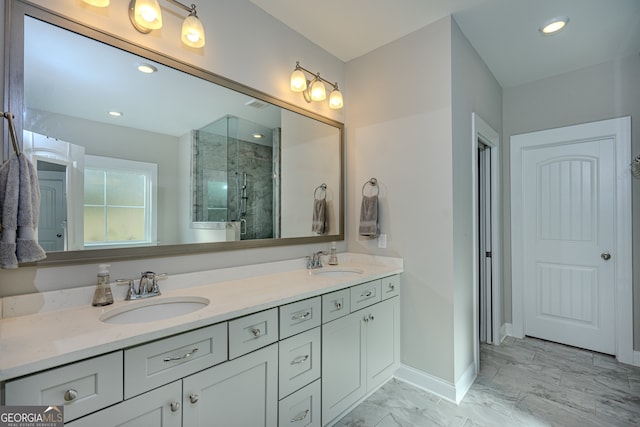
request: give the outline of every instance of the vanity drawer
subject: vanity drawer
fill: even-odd
[[[296,334],[313,328],[321,324],[321,297],[317,297],[304,300],[282,306],[279,308],[280,320],[279,324],[280,328],[280,339],[284,339]]]
[[[124,359],[125,398],[127,399],[154,388],[220,363],[227,359],[227,326],[225,322],[188,332],[131,348],[125,350]]]
[[[121,401],[123,397],[123,381],[122,377],[123,363],[122,351],[118,351],[94,358],[74,363],[11,381],[5,383],[5,395],[6,405],[64,405],[65,422],[67,422]]]
[[[320,379],[316,381],[292,394],[279,402],[279,427],[321,427],[321,418],[321,384]]]
[[[318,327],[308,331],[279,342],[279,397],[282,398],[288,395],[320,377],[321,362],[321,335],[320,328]]]
[[[341,317],[350,313],[350,290],[349,288],[337,291],[322,296],[322,318],[323,324]]]
[[[268,310],[229,321],[229,358],[233,359],[250,352],[278,341],[278,309],[274,308]]]
[[[386,277],[381,279],[381,296],[383,300],[399,295],[400,283],[400,277],[401,276],[397,275]]]
[[[350,299],[351,297],[351,313],[373,304],[381,301],[381,280],[375,280],[368,282],[350,288],[351,292]]]

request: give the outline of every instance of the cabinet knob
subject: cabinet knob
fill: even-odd
[[[68,402],[72,401],[76,399],[78,395],[78,392],[74,389],[68,389],[64,394],[64,400]]]
[[[372,292],[370,291],[366,291],[361,294],[361,297],[370,297],[372,294]]]
[[[389,283],[388,286],[390,290],[394,290],[395,289],[395,285],[393,283]]]
[[[342,302],[336,301],[335,302],[335,306],[337,310],[341,310],[342,308]]]
[[[257,338],[258,337],[262,335],[262,331],[259,328],[255,328],[251,330],[251,332],[253,335],[253,336]]]
[[[172,412],[177,412],[179,411],[181,406],[180,403],[181,402],[171,402],[170,404],[170,408]]]
[[[372,321],[375,319],[373,315],[370,314],[369,316],[369,320]]]
[[[190,402],[193,404],[197,403],[199,399],[199,395],[192,393],[188,395]]]
[[[364,315],[363,320],[365,323],[369,321],[369,317],[368,316],[365,316]]]

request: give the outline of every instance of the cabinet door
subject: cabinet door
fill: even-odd
[[[366,390],[366,385],[364,365],[364,345],[361,330],[364,324],[362,310],[323,325],[322,332],[322,402],[323,424],[326,425],[363,396]]]
[[[181,397],[181,380],[166,385],[87,416],[66,424],[64,426],[73,427],[178,427],[182,426]]]
[[[185,426],[194,427],[200,426],[205,427],[277,427],[278,393],[278,345],[274,344],[270,346],[225,363],[190,376],[183,380],[183,421]]]
[[[367,308],[362,311],[369,314],[366,322],[366,357],[367,391],[374,389],[390,378],[399,366],[399,332],[399,298],[394,297]]]

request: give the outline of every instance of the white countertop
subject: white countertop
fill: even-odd
[[[91,302],[94,286],[73,290],[55,291],[49,293],[7,298],[2,301],[4,318],[0,319],[0,381],[2,381],[197,328],[228,320],[233,318],[348,287],[360,283],[403,272],[402,259],[351,254],[341,254],[339,268],[356,268],[362,270],[363,274],[335,277],[311,274],[310,270],[298,267],[305,264],[298,260],[171,276],[169,281],[159,281],[162,294],[158,299],[179,296],[195,296],[207,298],[210,302],[205,308],[185,315],[157,321],[124,325],[103,323],[98,318],[103,312],[138,301],[123,301],[126,289],[112,285],[115,303],[105,307],[92,307]],[[34,300],[40,301],[39,309],[28,311],[24,306],[32,306]]]

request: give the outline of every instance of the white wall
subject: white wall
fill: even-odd
[[[474,327],[474,316],[478,303],[474,299],[474,277],[478,274],[475,270],[473,224],[477,211],[473,206],[472,145],[472,112],[476,113],[494,129],[500,130],[502,126],[502,89],[483,61],[460,30],[454,20],[452,26],[452,50],[453,160],[453,216],[454,262],[454,319],[455,377],[457,381],[474,362],[474,343],[479,339]]]
[[[345,64],[270,16],[246,0],[238,0],[221,2],[197,1],[198,14],[205,26],[207,45],[201,50],[183,47],[178,36],[181,24],[180,11],[167,3],[162,5],[166,10],[163,29],[147,35],[139,34],[129,23],[127,11],[129,0],[112,0],[109,8],[101,9],[89,6],[79,1],[57,0],[37,0],[33,2],[61,14],[183,61],[203,68],[266,93],[270,95],[339,121],[343,121],[343,111],[330,110],[325,103],[307,104],[300,95],[289,91],[289,78],[297,59],[306,67],[318,71],[339,83],[348,106],[348,87],[344,82]],[[320,249],[328,249],[328,244],[289,246],[128,261],[114,263],[111,269],[113,278],[129,277],[145,270],[176,273],[302,257]],[[0,270],[0,296],[89,285],[95,283],[95,265],[77,265],[62,267],[22,267],[16,270]],[[0,0],[0,17],[4,18],[6,0]],[[4,55],[0,55],[0,70],[4,71]],[[343,251],[347,244],[339,242],[338,249]],[[4,86],[0,86],[0,94],[4,99]]]
[[[511,279],[509,193],[509,139],[511,135],[570,125],[630,115],[632,119],[632,157],[640,155],[640,133],[638,127],[640,116],[640,56],[633,55],[624,58],[505,90],[503,100],[504,146],[503,159],[504,195],[505,287],[504,300],[507,321],[511,322]],[[640,281],[640,180],[632,179],[633,237],[633,262],[634,326],[634,349],[640,349]]]
[[[338,219],[340,211],[340,164],[338,156],[340,151],[338,138],[339,130],[319,122],[311,122],[299,114],[288,111],[282,111],[281,154],[281,237],[312,236],[316,234],[311,231],[311,220],[313,216],[314,190],[323,183],[327,185],[326,193],[318,189],[317,194],[319,198],[326,195],[326,215],[328,227],[328,234],[339,234]]]
[[[446,18],[347,63],[347,83],[351,95],[347,112],[348,210],[348,243],[350,251],[403,257],[405,272],[402,277],[401,320],[402,327],[401,354],[403,363],[450,382],[454,381],[453,276],[452,148],[451,69],[451,18]],[[378,241],[358,236],[358,223],[363,183],[373,177],[377,178],[380,189],[380,229],[388,236],[387,249],[378,249]]]

